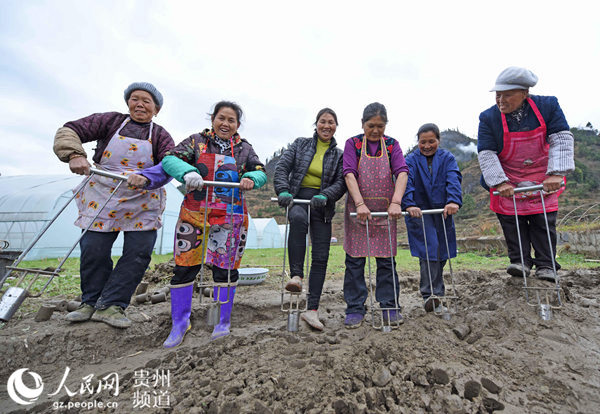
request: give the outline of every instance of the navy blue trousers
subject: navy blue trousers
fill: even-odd
[[[364,315],[366,313],[365,304],[368,294],[368,289],[365,280],[364,272],[366,259],[365,257],[353,257],[347,254],[345,262],[346,266],[344,281],[344,298],[347,305],[346,314],[357,313]],[[395,270],[395,259],[387,258],[376,258],[377,267],[376,274],[376,279],[375,298],[382,308],[391,308],[396,306],[396,301],[399,295],[399,287],[397,274]],[[394,269],[395,283],[392,277],[392,265]],[[396,287],[396,295],[394,295],[394,282]]]
[[[557,212],[547,212],[548,227],[550,232],[550,242],[549,244],[546,224],[543,213],[528,215],[518,215],[519,230],[521,237],[521,250],[519,250],[519,239],[517,231],[516,221],[514,215],[510,215],[496,214],[501,225],[507,245],[510,262],[516,264],[521,264],[521,253],[523,256],[524,264],[531,268],[535,265],[537,269],[542,268],[552,268],[552,261],[556,254],[556,245],[557,241],[556,226]],[[555,262],[557,271],[562,267],[556,262]],[[532,248],[535,252],[535,257],[532,258],[531,252]]]
[[[433,294],[437,296],[444,296],[445,292],[445,287],[443,279],[443,269],[446,263],[446,260],[438,261],[429,261],[429,267],[428,265],[428,261],[420,258],[420,291],[424,300],[431,296],[431,289],[433,286]],[[429,272],[431,272],[431,283],[430,280],[430,276]]]
[[[80,261],[80,270],[82,297],[82,303],[86,303],[98,309],[104,309],[113,305],[117,305],[124,309],[128,307],[132,296],[141,280],[151,260],[151,256],[157,236],[157,230],[148,231],[125,231],[122,255],[114,268],[111,256],[111,250],[119,232],[103,232],[87,231],[80,241],[81,256]]]

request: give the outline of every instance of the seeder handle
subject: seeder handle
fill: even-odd
[[[115,173],[113,173],[103,170],[95,168],[90,168],[90,172],[94,174],[110,178],[122,180],[127,180],[127,176]]]
[[[543,184],[538,184],[538,185],[523,187],[515,187],[514,189],[514,193],[517,193],[531,191],[542,190],[543,188]],[[494,190],[493,195],[499,195],[499,191],[495,191]],[[560,187],[564,187],[564,183],[562,183]]]
[[[432,209],[430,210],[423,210],[421,211],[423,215],[440,214],[444,212],[444,209]],[[374,217],[387,217],[389,213],[385,212],[371,212],[371,216]],[[354,212],[351,212],[350,215],[352,217],[356,217],[358,213]],[[405,216],[410,214],[407,212],[402,212],[401,214]]]
[[[310,200],[300,199],[294,199],[291,201],[295,204],[310,204]],[[273,202],[278,202],[278,198],[274,197],[273,196],[270,200]]]

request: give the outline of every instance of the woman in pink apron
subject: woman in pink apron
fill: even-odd
[[[158,163],[175,144],[166,130],[152,121],[162,107],[163,97],[152,84],[140,82],[131,84],[125,91],[124,97],[129,109],[129,114],[114,112],[94,114],[78,120],[69,122],[57,131],[53,149],[61,161],[68,162],[73,173],[90,175],[90,165],[81,143],[96,141],[97,145],[93,158],[96,168],[120,174],[128,174],[127,186],[123,185],[102,210],[80,241],[81,256],[80,267],[82,298],[81,307],[67,315],[66,319],[71,322],[79,322],[91,319],[104,322],[114,327],[125,328],[132,324],[124,312],[149,263],[165,205],[165,190],[160,187],[168,181],[156,181],[153,171],[161,169]],[[85,229],[94,217],[98,209],[115,189],[115,180],[95,175],[77,195],[79,216],[74,224]],[[121,230],[124,234],[123,254],[114,267],[111,257],[112,246]]]
[[[248,225],[248,215],[243,192],[262,187],[267,180],[263,165],[250,144],[237,133],[242,115],[242,109],[234,102],[222,101],[217,103],[211,116],[212,128],[190,136],[177,145],[164,159],[162,165],[166,173],[185,184],[187,193],[181,208],[176,230],[174,275],[171,281],[171,297],[172,329],[163,346],[169,348],[179,345],[183,340],[185,333],[191,328],[190,317],[194,282],[203,262],[211,266],[215,284],[214,299],[224,302],[220,309],[220,320],[213,330],[212,339],[228,335],[230,331],[230,319],[240,263],[245,247]],[[239,188],[213,187],[204,187],[203,180],[212,181],[239,182]]]
[[[480,114],[478,141],[478,156],[482,174],[482,184],[490,193],[490,208],[497,214],[506,240],[510,262],[507,272],[513,276],[529,275],[532,267],[536,267],[536,277],[554,282],[555,276],[552,265],[556,250],[556,221],[558,206],[558,198],[563,189],[566,174],[574,170],[573,137],[556,97],[529,95],[529,89],[537,83],[537,76],[525,68],[509,67],[500,73],[492,90],[496,92],[496,104]],[[516,201],[518,217],[515,217],[513,197],[515,187],[531,186],[543,183],[544,201],[551,238],[551,245],[549,245],[540,194],[517,193]],[[521,240],[522,251],[520,251],[517,229],[517,218]],[[535,252],[535,257],[530,256],[532,247]],[[497,190],[500,196],[492,195]],[[524,269],[521,263],[521,256],[524,261]],[[556,262],[557,271],[561,266]]]
[[[396,308],[398,297],[394,293],[394,285],[398,287],[398,280],[392,280],[395,275],[396,235],[396,221],[401,215],[401,203],[406,186],[408,169],[401,148],[396,140],[383,134],[388,121],[386,107],[379,103],[372,103],[363,110],[362,125],[364,133],[348,139],[345,146],[343,158],[343,172],[348,190],[344,220],[345,228],[344,249],[346,253],[344,287],[344,297],[347,304],[345,324],[348,328],[360,327],[366,313],[365,304],[368,294],[364,276],[365,261],[368,254],[376,259],[377,264],[376,279],[376,299],[382,308]],[[386,218],[372,218],[370,212],[387,211],[391,221],[391,252]],[[398,312],[392,310],[384,312],[384,318],[391,322],[402,322],[402,315]],[[365,220],[369,220],[369,245],[368,247]],[[350,212],[356,212],[358,217],[350,217]]]

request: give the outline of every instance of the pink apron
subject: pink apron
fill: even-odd
[[[350,217],[348,213],[357,212],[354,201],[348,192],[344,218],[345,229],[344,248],[345,252],[353,257],[366,257],[369,252],[371,257],[390,257],[396,255],[396,220],[391,220],[390,227],[393,252],[391,252],[386,217],[373,218],[369,223],[369,232],[370,250],[367,249],[367,242],[366,225],[361,223],[357,217]],[[381,155],[377,157],[367,155],[367,139],[363,137],[360,160],[358,166],[358,187],[366,205],[371,212],[380,212],[387,211],[393,195],[395,186],[393,181],[389,159],[384,139],[381,139]]]
[[[102,232],[127,231],[140,231],[155,230],[161,227],[162,214],[164,210],[166,201],[166,193],[164,188],[153,190],[138,189],[123,183],[93,223],[90,230]],[[151,122],[148,141],[124,136],[119,134],[122,129],[131,119],[127,118],[121,125],[110,140],[103,153],[97,168],[119,174],[127,174],[137,170],[142,170],[153,166],[152,137],[153,124]],[[117,185],[119,180],[95,175],[77,197],[77,204],[79,211],[79,216],[74,224],[85,229],[97,212]]]
[[[503,126],[503,136],[504,144],[502,152],[498,155],[501,165],[511,184],[517,187],[531,186],[541,184],[547,177],[546,173],[548,165],[548,154],[549,146],[546,140],[547,131],[545,122],[533,100],[527,98],[540,124],[538,128],[530,131],[516,132],[509,132],[505,114],[501,114]],[[529,192],[515,194],[518,215],[529,215],[543,213],[542,203],[538,191],[533,193]],[[491,188],[490,193],[490,209],[498,214],[511,215],[515,214],[512,197],[504,197],[492,195],[496,188]],[[558,196],[564,191],[564,187],[558,191],[544,196],[544,201],[547,212],[558,211]]]

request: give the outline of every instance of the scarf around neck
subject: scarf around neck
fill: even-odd
[[[236,132],[229,141],[221,138],[216,134],[212,128],[207,128],[200,134],[202,135],[216,144],[220,148],[220,153],[224,153],[227,151],[231,150],[231,147],[237,145],[241,143],[241,139],[240,135]]]

